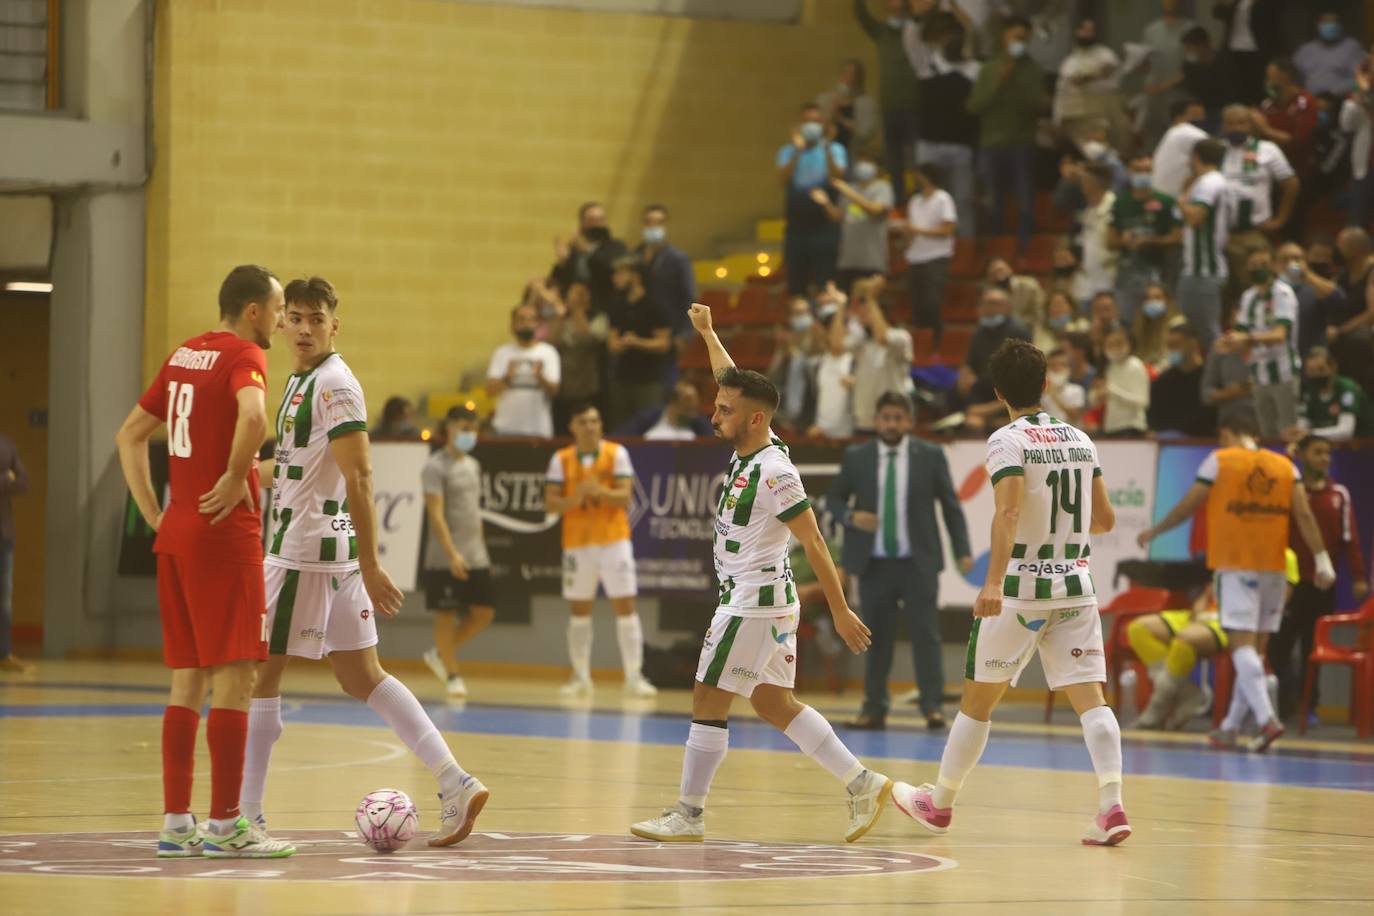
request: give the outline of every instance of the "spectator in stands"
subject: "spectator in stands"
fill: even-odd
[[[1012,17],[1005,20],[998,52],[981,70],[967,104],[968,111],[980,118],[979,168],[990,209],[987,229],[990,234],[1003,234],[1005,202],[1014,196],[1018,213],[1018,253],[1024,253],[1035,230],[1033,187],[1033,158],[1038,115],[1043,103],[1042,83],[1038,66],[1026,56],[1030,25],[1025,19]]]
[[[676,344],[675,351],[683,349],[682,343],[696,335],[688,317],[688,310],[696,298],[696,285],[694,269],[690,257],[681,249],[671,244],[668,238],[669,211],[663,204],[651,203],[642,210],[641,244],[635,252],[644,266],[645,285],[648,296],[665,312]],[[671,384],[676,377],[676,360],[669,360],[665,384]],[[556,428],[566,428],[566,423]]]
[[[1182,266],[1176,295],[1187,318],[1198,332],[1206,349],[1221,332],[1222,292],[1229,271],[1225,254],[1228,239],[1231,201],[1228,182],[1219,170],[1225,155],[1225,144],[1206,138],[1195,145],[1193,153],[1194,178],[1179,201],[1184,224],[1182,243]]]
[[[1122,137],[1119,60],[1116,54],[1100,40],[1095,19],[1084,17],[1074,28],[1074,47],[1061,64],[1056,85],[1052,118],[1061,139],[1077,144],[1082,140],[1081,132],[1084,125],[1105,120],[1109,121],[1109,134],[1119,142]]]
[[[521,304],[512,310],[510,319],[513,341],[502,344],[493,353],[487,372],[487,391],[496,401],[491,430],[497,435],[550,438],[553,434],[552,403],[559,390],[561,378],[561,361],[557,349],[549,343],[535,341],[536,312],[533,307]]]
[[[815,322],[809,301],[803,297],[794,297],[789,304],[787,325],[777,329],[777,343],[767,375],[779,390],[781,398],[776,421],[783,426],[799,432],[810,428],[815,410],[815,361],[825,349],[825,329]]]
[[[885,0],[887,18],[881,21],[869,10],[869,0],[854,0],[854,12],[860,26],[876,45],[879,68],[879,104],[883,131],[886,166],[900,201],[904,203],[906,198],[905,175],[918,135],[919,90],[915,73],[910,66],[902,41],[903,27],[909,16],[906,0]]]
[[[1118,195],[1112,190],[1113,174],[1109,166],[1101,162],[1093,162],[1085,165],[1079,174],[1079,185],[1083,193],[1084,207],[1077,212],[1075,220],[1079,228],[1077,246],[1081,253],[1081,268],[1088,290],[1095,291],[1115,288],[1118,268],[1118,254],[1110,245],[1109,238],[1113,211]]]
[[[1295,242],[1287,242],[1277,249],[1277,266],[1280,276],[1295,292],[1298,302],[1297,344],[1300,353],[1306,353],[1311,347],[1325,344],[1326,314],[1341,309],[1344,297],[1343,289],[1335,285],[1326,296],[1318,296],[1313,284],[1307,281],[1309,269],[1302,247]],[[1310,248],[1316,257],[1329,268],[1332,255],[1331,244],[1323,241],[1314,241]]]
[[[1153,433],[1206,438],[1216,433],[1216,410],[1204,403],[1202,394],[1204,370],[1200,343],[1196,330],[1180,316],[1167,328],[1167,368],[1156,377],[1150,388],[1150,402],[1147,414],[1148,427]]]
[[[1332,442],[1374,436],[1374,410],[1365,392],[1358,383],[1338,372],[1337,362],[1326,348],[1318,346],[1307,351],[1304,366],[1303,401],[1298,427],[1286,434],[1290,439],[1307,432]]]
[[[1295,425],[1297,418],[1297,398],[1300,379],[1300,361],[1296,341],[1298,314],[1297,297],[1290,286],[1276,277],[1273,270],[1273,254],[1267,245],[1254,248],[1246,258],[1247,277],[1251,284],[1242,296],[1237,318],[1228,336],[1233,346],[1245,350],[1251,370],[1260,434],[1266,438],[1276,438]]]
[[[1171,252],[1182,240],[1182,225],[1175,198],[1152,187],[1153,162],[1149,156],[1141,155],[1130,161],[1130,192],[1116,195],[1111,212],[1107,236],[1107,246],[1118,254],[1116,290],[1124,322],[1134,322],[1140,303],[1144,300],[1147,287],[1163,280]]]
[[[635,415],[617,429],[615,434],[619,437],[640,437],[650,440],[687,440],[712,437],[713,432],[709,419],[702,415],[699,406],[700,395],[693,383],[686,379],[679,379],[672,387],[668,401],[660,407],[647,409]]]
[[[1182,39],[1184,87],[1187,94],[1201,104],[1205,112],[1204,125],[1209,132],[1215,128],[1222,109],[1228,101],[1226,72],[1205,28],[1199,26],[1184,34]]]
[[[12,640],[13,606],[12,608],[14,556],[16,529],[11,501],[12,496],[25,494],[29,486],[29,478],[14,441],[0,432],[0,673],[28,673],[33,667],[13,655]]]
[[[1374,342],[1371,338],[1374,322],[1374,246],[1367,231],[1358,227],[1346,227],[1337,237],[1337,248],[1345,267],[1332,282],[1320,277],[1314,267],[1306,278],[1320,296],[1328,295],[1336,285],[1344,292],[1344,302],[1327,310],[1326,343],[1341,367],[1368,392],[1374,384]]]
[[[1160,0],[1161,17],[1146,26],[1141,36],[1142,43],[1149,48],[1148,67],[1143,88],[1146,99],[1141,135],[1145,148],[1152,148],[1173,121],[1172,105],[1184,99],[1183,52],[1182,37],[1196,26],[1196,22],[1179,16],[1181,0]]]
[[[785,216],[784,257],[789,295],[806,295],[810,286],[821,287],[834,276],[840,236],[838,225],[830,218],[828,204],[834,200],[827,189],[831,180],[844,176],[848,166],[847,154],[843,147],[833,141],[833,126],[827,126],[821,109],[812,102],[801,109],[801,123],[793,129],[791,141],[781,147],[776,158],[778,173],[785,189]]]
[[[889,268],[887,220],[894,205],[893,183],[880,175],[877,165],[869,158],[860,158],[854,165],[853,184],[837,178],[831,184],[839,192],[842,223],[837,268],[838,286],[847,293],[857,279],[875,274],[886,274]]]
[[[1027,327],[1036,327],[1044,322],[1046,292],[1035,277],[1015,274],[1011,262],[1001,257],[992,257],[988,262],[985,275],[985,285],[1002,288],[1011,299],[1011,316]]]
[[[1353,184],[1347,222],[1351,226],[1366,226],[1374,206],[1374,94],[1371,90],[1371,74],[1374,70],[1370,59],[1365,59],[1355,70],[1356,90],[1340,105],[1339,128],[1351,137],[1350,160]]]
[[[1318,11],[1316,28],[1317,37],[1301,45],[1292,57],[1301,75],[1300,82],[1314,94],[1330,93],[1343,98],[1355,88],[1355,72],[1368,56],[1366,50],[1358,40],[1345,34],[1339,7],[1325,3]]]
[[[583,203],[578,212],[579,223],[577,230],[570,240],[555,239],[556,262],[551,273],[559,292],[564,296],[573,282],[585,283],[590,291],[593,311],[603,311],[609,308],[615,296],[611,276],[615,260],[626,253],[627,249],[623,242],[612,237],[608,224],[604,207],[598,202]]]
[[[613,423],[619,425],[641,411],[658,406],[664,401],[665,362],[671,358],[672,346],[669,322],[660,305],[648,296],[644,281],[643,264],[635,255],[625,255],[614,264],[613,282],[618,295],[610,314],[610,327],[607,338],[607,349],[613,360],[613,383],[609,393]]]
[[[1199,102],[1190,98],[1173,103],[1170,109],[1172,124],[1159,141],[1152,158],[1152,187],[1157,191],[1168,195],[1176,199],[1180,198],[1193,177],[1192,153],[1197,142],[1208,138],[1208,133],[1200,126],[1205,118],[1205,110]]]
[[[1070,380],[1070,365],[1067,351],[1062,348],[1054,348],[1047,353],[1046,387],[1043,402],[1044,408],[1054,417],[1075,426],[1081,423],[1083,409],[1086,405],[1086,393],[1083,387]]]
[[[1299,238],[1305,225],[1305,214],[1312,200],[1312,191],[1317,177],[1316,140],[1319,113],[1316,99],[1301,86],[1299,71],[1289,58],[1278,58],[1269,64],[1266,73],[1266,98],[1259,111],[1252,111],[1254,137],[1275,142],[1284,154],[1299,181],[1299,196],[1291,219],[1284,226],[1285,237],[1292,239]]]
[[[958,238],[972,238],[975,232],[974,149],[978,142],[979,119],[968,111],[967,103],[982,67],[968,55],[969,34],[963,22],[952,13],[932,13],[925,29],[914,19],[908,23],[905,33],[909,57],[917,50],[924,51],[925,71],[919,70],[922,114],[916,159],[938,166],[946,177],[958,217]],[[913,49],[913,42],[923,47]]]
[[[421,431],[414,425],[415,409],[411,401],[401,396],[392,396],[385,401],[380,423],[368,432],[370,440],[375,442],[398,441],[421,441]]]
[[[1148,285],[1145,289],[1141,308],[1137,312],[1131,326],[1135,347],[1135,354],[1149,367],[1161,370],[1168,366],[1171,351],[1168,345],[1169,330],[1177,323],[1186,321],[1167,287],[1157,281]]]
[[[1065,333],[1062,337],[1062,347],[1067,355],[1070,374],[1070,381],[1087,391],[1097,376],[1097,370],[1092,361],[1092,352],[1091,339],[1086,331]]]
[[[834,141],[847,150],[851,163],[859,154],[870,155],[878,141],[880,115],[877,101],[866,93],[866,72],[863,64],[859,59],[849,58],[842,62],[839,80],[835,87],[820,94],[815,101],[835,129]]]
[[[847,309],[842,303],[828,308],[822,306],[821,319],[826,335],[826,351],[818,357],[815,371],[816,405],[814,423],[807,435],[814,437],[847,438],[854,433],[855,416],[852,401],[852,393],[855,383],[854,371],[855,355],[850,345]]]
[[[907,204],[907,218],[904,229],[908,242],[905,253],[907,265],[907,281],[914,327],[932,329],[934,347],[938,350],[942,337],[943,325],[942,308],[949,275],[950,263],[954,253],[957,215],[953,198],[942,188],[943,172],[939,167],[928,163],[920,163],[915,167],[916,191]]]
[[[610,321],[606,311],[593,313],[590,290],[586,283],[574,282],[569,286],[566,296],[558,301],[558,309],[549,327],[548,340],[558,351],[562,381],[553,404],[553,428],[557,430],[567,429],[572,417],[572,411],[579,405],[603,403],[603,372]]]
[[[988,372],[992,356],[1005,340],[1014,338],[1029,342],[1031,338],[1030,330],[1010,316],[1010,299],[1005,291],[995,287],[983,290],[979,303],[979,325],[972,336],[964,364],[960,369],[956,384],[956,391],[966,405],[966,425],[975,430],[982,429],[999,415],[1005,416],[1005,407],[997,400]]]
[[[1343,98],[1327,93],[1315,94],[1317,109],[1317,126],[1314,136],[1314,171],[1307,198],[1314,201],[1332,197],[1346,191],[1352,177],[1351,156],[1354,134],[1358,132],[1358,125],[1352,126],[1348,131],[1340,125],[1340,115],[1344,108]],[[1300,206],[1304,200],[1300,195]]]
[[[855,351],[852,386],[855,434],[872,434],[877,401],[882,393],[891,390],[906,392],[911,389],[910,369],[915,354],[911,332],[889,320],[878,298],[879,277],[857,281],[850,309],[863,328],[864,336]]]
[[[1061,339],[1068,333],[1089,333],[1090,323],[1080,315],[1075,299],[1065,290],[1055,290],[1049,294],[1043,319],[1034,325],[1032,342],[1044,352],[1048,354],[1058,347]]]
[[[1071,296],[1076,306],[1080,309],[1088,303],[1094,291],[1081,268],[1078,253],[1071,239],[1063,238],[1056,246],[1052,253],[1051,269],[1052,273],[1050,291],[1062,291]]]
[[[1223,0],[1214,6],[1214,15],[1223,22],[1222,47],[1225,52],[1223,59],[1229,101],[1250,105],[1256,105],[1262,97],[1265,65],[1282,52],[1284,42],[1283,29],[1283,0]]]
[[[1108,436],[1131,436],[1144,434],[1147,428],[1147,413],[1150,403],[1150,377],[1144,363],[1133,354],[1130,332],[1118,322],[1107,331],[1104,342],[1105,368],[1094,382],[1089,394],[1090,404],[1104,407],[1101,433]]]
[[[1109,332],[1123,323],[1114,292],[1104,289],[1095,294],[1091,299],[1088,313],[1089,325],[1089,335],[1092,342],[1092,354],[1094,362],[1099,368],[1103,368],[1107,361],[1107,339]]]
[[[1222,167],[1232,199],[1233,209],[1227,251],[1231,278],[1237,287],[1244,274],[1246,257],[1251,249],[1268,244],[1266,235],[1280,232],[1288,223],[1294,211],[1300,189],[1300,182],[1290,162],[1275,142],[1254,136],[1255,122],[1252,110],[1240,105],[1230,105],[1223,112],[1223,129],[1227,145]],[[1272,204],[1275,186],[1280,194],[1277,208]]]
[[[1244,354],[1225,337],[1218,337],[1205,356],[1203,371],[1202,401],[1217,410],[1217,423],[1223,426],[1233,420],[1249,424],[1248,428],[1257,428],[1258,422],[1249,367]]]

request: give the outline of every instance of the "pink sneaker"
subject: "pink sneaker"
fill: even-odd
[[[1248,748],[1251,753],[1263,753],[1280,737],[1285,733],[1286,729],[1284,725],[1277,720],[1273,720],[1261,729],[1259,733],[1249,741]]]
[[[1130,836],[1131,830],[1122,806],[1116,804],[1107,813],[1097,815],[1093,826],[1082,839],[1082,844],[1092,846],[1114,846],[1119,844]]]
[[[924,784],[917,788],[903,782],[895,782],[892,792],[892,800],[898,809],[931,832],[937,834],[947,834],[952,818],[952,808],[937,809],[931,797],[935,787],[931,784]]]

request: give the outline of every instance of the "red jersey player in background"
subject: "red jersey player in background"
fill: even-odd
[[[284,308],[283,290],[277,278],[263,267],[248,265],[233,268],[219,289],[220,327],[187,340],[170,355],[115,437],[124,476],[140,512],[156,533],[158,588],[165,662],[172,671],[172,685],[162,727],[164,822],[156,854],[161,857],[206,856],[256,858],[290,856],[295,850],[290,844],[273,840],[237,810],[251,690],[257,663],[266,658],[266,615],[257,454],[267,432],[265,352]],[[212,695],[206,731],[211,759],[210,822],[198,829],[190,808],[197,730],[208,687]],[[147,441],[166,423],[170,498],[164,511],[152,487]]]

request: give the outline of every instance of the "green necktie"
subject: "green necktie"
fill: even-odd
[[[899,550],[897,525],[897,485],[896,462],[898,449],[887,449],[888,457],[885,481],[883,516],[883,541],[884,551],[887,558],[896,558]]]

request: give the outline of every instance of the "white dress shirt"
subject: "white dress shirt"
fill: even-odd
[[[896,508],[897,543],[898,549],[896,558],[909,558],[911,554],[907,513],[909,464],[909,437],[904,436],[896,446],[890,446],[878,439],[878,495],[877,512],[879,523],[875,536],[874,558],[888,558],[883,541],[887,470],[887,463],[895,452],[896,468],[896,487],[897,491]]]

